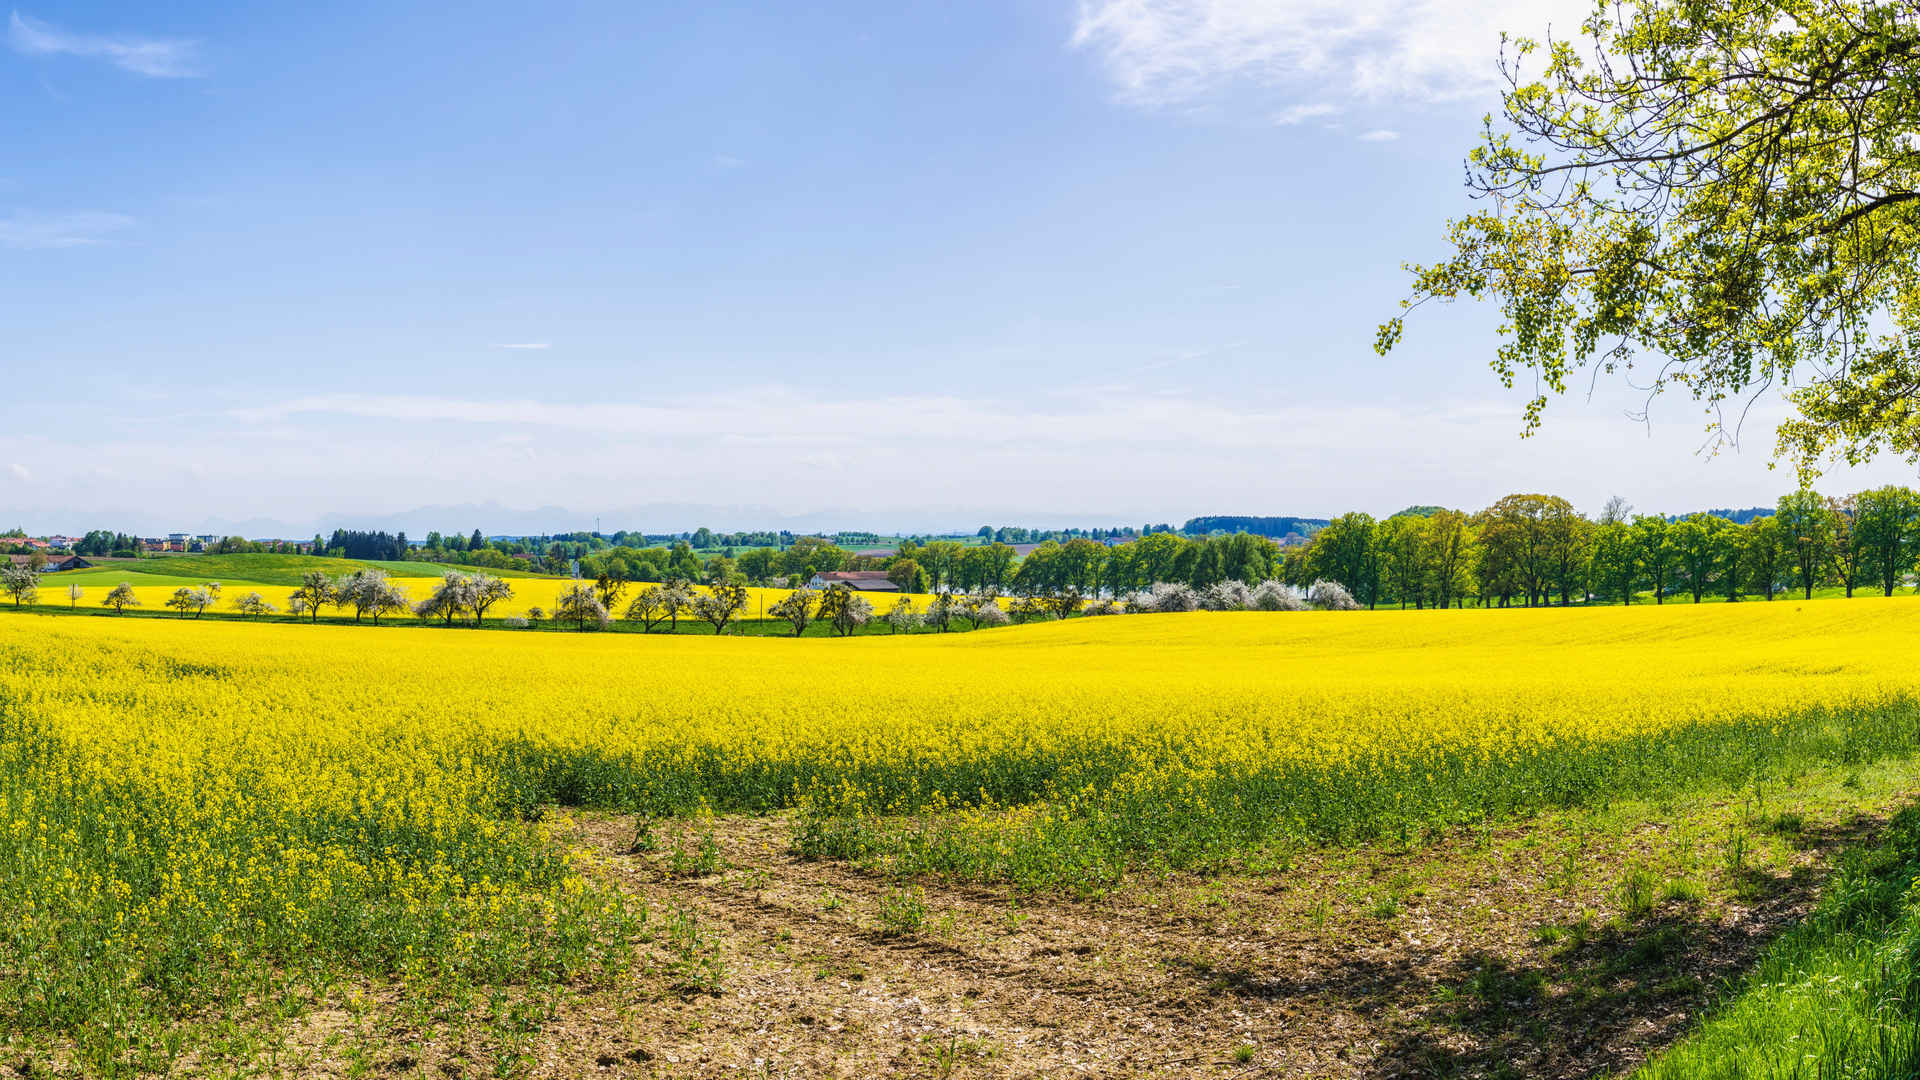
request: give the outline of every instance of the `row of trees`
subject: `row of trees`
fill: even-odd
[[[327,606],[342,614],[351,609],[356,623],[369,618],[376,626],[383,616],[407,611],[422,619],[439,619],[450,626],[456,618],[468,618],[476,626],[495,605],[514,596],[510,583],[491,575],[448,572],[426,598],[416,602],[381,569],[363,569],[335,577],[316,571],[306,573],[287,599],[287,614],[315,621]],[[196,618],[219,603],[223,589],[219,582],[178,587],[164,605],[184,617],[190,613]],[[16,607],[37,602],[41,576],[32,566],[20,565],[0,569],[0,588]],[[100,602],[119,614],[142,603],[130,582],[120,582]],[[234,599],[233,608],[241,614],[251,616],[271,614],[281,610],[255,590]],[[83,585],[69,584],[64,593],[73,607],[86,595]],[[536,619],[544,616],[536,607],[528,613]]]
[[[1088,537],[1042,543],[1021,559],[1011,545],[1000,543],[969,544],[950,540],[904,541],[893,555],[859,555],[821,538],[801,537],[785,548],[754,548],[733,557],[718,554],[703,560],[684,542],[668,548],[612,548],[579,559],[579,574],[599,581],[634,582],[683,580],[710,584],[727,582],[788,587],[802,585],[818,573],[847,570],[883,571],[902,591],[921,593],[968,593],[991,589],[1025,595],[1125,593],[1162,581],[1178,581],[1199,588],[1227,579],[1257,582],[1278,573],[1283,550],[1271,539],[1244,533],[1190,538],[1171,532],[1155,532],[1126,543],[1112,544]]]
[[[1624,499],[1611,500],[1596,519],[1586,518],[1561,497],[1539,494],[1512,494],[1474,515],[1452,510],[1401,514],[1380,522],[1361,512],[1336,517],[1303,549],[1284,560],[1288,581],[1318,575],[1342,583],[1366,606],[1539,605],[1601,600],[1628,603],[1644,593],[1660,604],[1670,597],[1742,599],[1794,588],[1806,597],[1822,585],[1842,588],[1848,597],[1864,587],[1889,595],[1908,581],[1920,556],[1920,492],[1891,485],[1833,499],[1806,488],[1782,497],[1769,515],[1749,515],[1745,525],[1711,512],[1677,518],[1634,514]]]

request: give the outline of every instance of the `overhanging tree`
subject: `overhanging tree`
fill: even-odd
[[[1463,296],[1497,299],[1506,320],[1494,370],[1507,385],[1530,370],[1540,389],[1525,408],[1525,430],[1539,426],[1549,395],[1564,393],[1575,372],[1612,373],[1637,365],[1650,394],[1678,387],[1706,406],[1713,440],[1732,441],[1747,403],[1773,390],[1786,392],[1797,414],[1779,429],[1777,450],[1810,476],[1831,457],[1856,462],[1886,450],[1920,462],[1920,187],[1920,7],[1912,0],[1690,0],[1597,2],[1576,41],[1516,39],[1502,49],[1503,106],[1467,159],[1467,186],[1485,207],[1450,224],[1451,257],[1412,269],[1415,287],[1405,307]],[[1404,312],[1381,326],[1376,345],[1384,353],[1402,338]]]

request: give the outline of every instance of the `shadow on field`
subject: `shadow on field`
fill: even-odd
[[[1637,918],[1620,917],[1603,925],[1552,928],[1554,940],[1516,956],[1480,949],[1445,956],[1405,943],[1388,959],[1355,953],[1329,958],[1311,971],[1234,970],[1189,963],[1180,967],[1212,993],[1334,1003],[1363,1019],[1379,1049],[1362,1075],[1383,1078],[1574,1078],[1601,1075],[1632,1067],[1687,1034],[1712,1002],[1753,965],[1772,938],[1793,925],[1812,906],[1824,875],[1803,868],[1790,875],[1771,875],[1732,865],[1722,873],[1740,899],[1724,914],[1708,915],[1695,901],[1671,899],[1655,904]],[[1795,845],[1824,855],[1821,865],[1830,867],[1841,849],[1869,840],[1886,822],[1863,814],[1833,827],[1796,827]]]

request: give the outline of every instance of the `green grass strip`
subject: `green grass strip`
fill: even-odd
[[[1809,918],[1775,942],[1729,1000],[1690,1038],[1633,1073],[1634,1080],[1843,1080],[1905,1080],[1920,1073],[1920,811],[1911,807],[1895,818],[1879,843],[1848,853]]]

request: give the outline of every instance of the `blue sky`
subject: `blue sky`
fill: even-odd
[[[1487,371],[1496,320],[1471,306],[1423,313],[1390,359],[1372,354],[1372,332],[1406,288],[1400,262],[1439,255],[1444,218],[1464,208],[1458,162],[1490,106],[1497,33],[1574,25],[1567,4],[1422,0],[1123,0],[795,5],[494,4],[452,6],[43,3],[10,9],[0,56],[0,322],[12,386],[0,407],[0,516],[39,528],[245,523],[261,529],[379,521],[419,506],[497,505],[484,529],[523,523],[524,513],[653,529],[820,521],[867,527],[1172,521],[1197,513],[1326,513],[1431,502],[1476,507],[1509,490],[1556,490],[1591,510],[1615,492],[1650,511],[1770,502],[1791,480],[1766,468],[1777,406],[1757,411],[1738,454],[1701,459],[1702,417],[1685,400],[1660,403],[1649,427],[1624,417],[1642,398],[1622,382],[1554,405],[1546,435],[1517,440],[1524,388],[1505,392]],[[1891,463],[1828,481],[1836,489],[1911,477]]]

